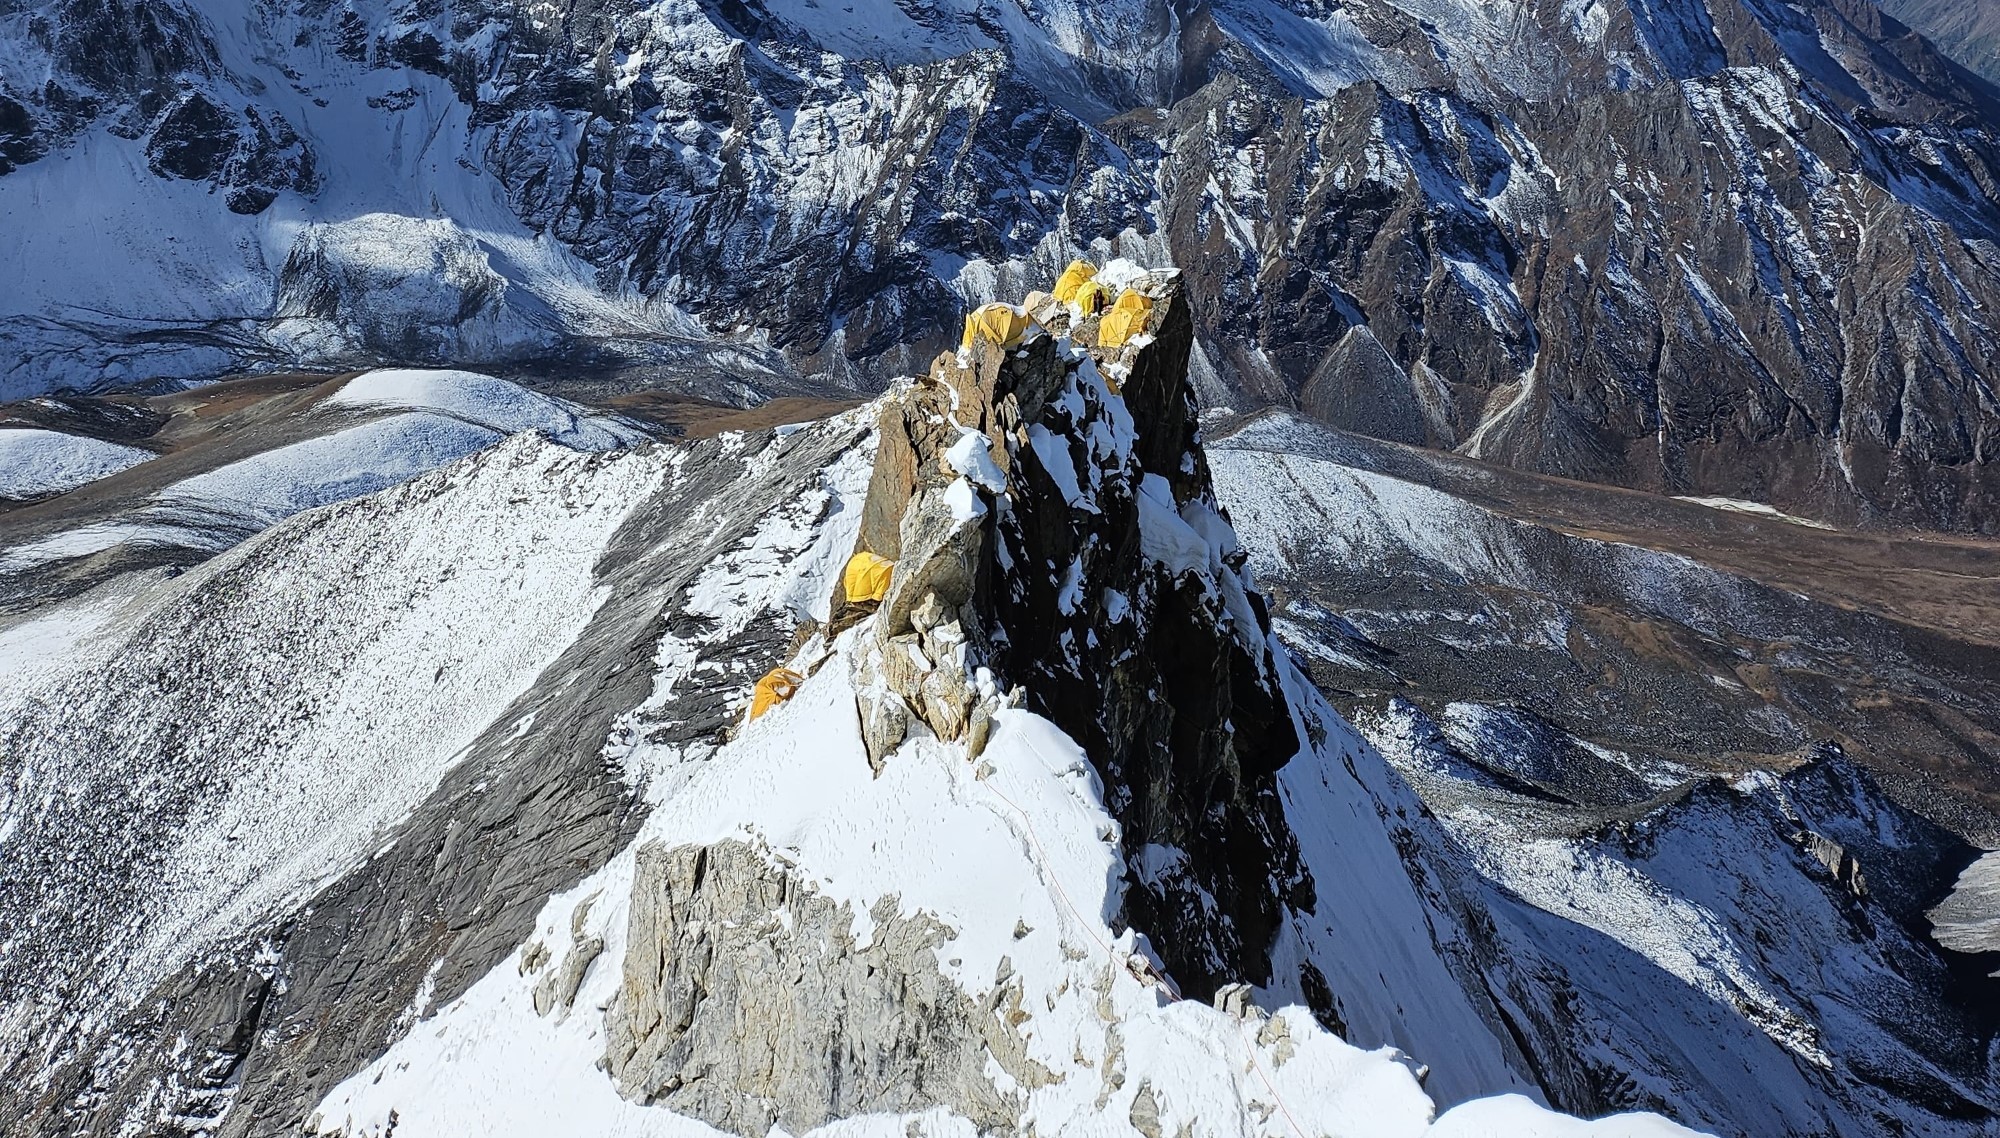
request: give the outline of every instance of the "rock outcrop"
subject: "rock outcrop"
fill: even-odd
[[[1011,1129],[1019,1110],[986,1074],[989,1054],[1002,1061],[1020,1048],[1006,1044],[1007,1025],[941,973],[937,953],[951,932],[923,914],[900,917],[894,897],[877,903],[864,944],[857,939],[852,909],[827,900],[766,852],[738,840],[708,846],[644,847],[638,852],[623,985],[608,1015],[608,1069],[624,1094],[751,1138],[761,1138],[775,1125],[797,1135],[830,1121],[871,1113],[906,1113],[943,1105],[987,1132]],[[1036,1074],[1018,1063],[1009,1074],[1024,1082]]]
[[[1044,297],[1025,340],[1002,346],[980,337],[883,401],[877,461],[857,548],[896,561],[893,585],[875,616],[870,647],[859,663],[862,719],[877,763],[917,724],[947,740],[966,739],[975,758],[996,708],[1017,703],[1048,717],[1085,748],[1104,780],[1140,888],[1128,894],[1131,922],[1149,934],[1179,981],[1201,996],[1230,981],[1270,982],[1267,954],[1285,901],[1309,905],[1311,895],[1281,818],[1272,775],[1301,746],[1268,647],[1268,622],[1211,490],[1186,375],[1193,328],[1178,276],[1117,264],[1104,277],[1147,303],[1145,331],[1114,347],[1098,347],[1100,317]]]

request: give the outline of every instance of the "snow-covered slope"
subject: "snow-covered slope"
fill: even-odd
[[[884,753],[870,714],[883,690],[941,689],[875,661],[899,608],[895,595],[834,638],[813,634],[786,663],[810,675],[799,693],[715,751],[637,744],[620,761],[642,781],[655,809],[626,851],[543,908],[534,936],[455,1001],[434,1011],[420,995],[407,1036],[319,1103],[312,1128],[341,1135],[449,1133],[532,1134],[558,1124],[626,1134],[760,1133],[774,1122],[792,1133],[971,1134],[987,1129],[1197,1134],[1430,1134],[1433,1106],[1397,1050],[1362,1051],[1330,1034],[1304,1006],[1266,1012],[1250,989],[1223,990],[1215,1007],[1184,999],[1145,939],[1125,925],[1126,844],[1092,757],[1048,718],[999,698],[985,732],[954,739],[932,703],[910,703],[910,733]],[[1363,787],[1341,759],[1381,762],[1293,678],[1321,744],[1293,759],[1285,806],[1308,874],[1327,885],[1289,940],[1326,967],[1355,1031],[1455,1040],[1454,1070],[1427,1073],[1465,1098],[1484,1080],[1509,1080],[1504,1064],[1480,1070],[1479,1023],[1441,969],[1419,901],[1396,882],[1402,873]],[[1075,512],[1117,511],[1135,440],[1085,357],[1066,393],[1081,433],[1109,444],[1068,478]],[[963,420],[950,462],[982,472],[976,509],[948,508],[960,532],[1010,524],[1038,455],[1073,461],[1063,442],[1003,453],[1013,480],[964,449],[992,445]],[[1680,1133],[1658,1118],[1575,1124],[1512,1097],[1468,1102],[1441,1121],[1435,1133]],[[689,596],[740,592],[730,581],[789,575],[754,539],[745,552],[695,581]],[[918,463],[899,570],[950,587],[920,546],[928,465]],[[1219,574],[1227,528],[1187,535],[1202,552],[1183,572]],[[1130,581],[1129,619],[1144,624],[1155,601],[1145,581]],[[887,485],[878,474],[860,508],[862,541]],[[891,403],[885,425],[909,414]]]
[[[602,1067],[646,959],[631,941],[657,920],[636,863],[661,850],[706,849],[716,875],[743,871],[725,858],[746,861],[763,889],[741,912],[778,946],[769,963],[806,989],[758,1003],[742,1030],[751,1046],[798,1025],[860,1055],[862,1069],[889,1058],[895,1038],[848,1037],[840,1024],[790,1022],[822,1011],[811,990],[816,946],[789,941],[831,906],[834,943],[878,952],[884,972],[936,970],[971,1014],[998,1009],[1021,1038],[1015,1053],[986,1060],[997,1089],[928,1084],[898,1105],[944,1100],[925,1109],[884,1110],[792,1133],[835,1135],[975,1135],[986,1122],[962,1099],[1018,1099],[1006,1128],[1051,1133],[1183,1133],[1195,1135],[1665,1135],[1689,1133],[1658,1118],[1629,1117],[1585,1125],[1508,1096],[1465,1103],[1436,1123],[1412,1061],[1393,1049],[1362,1050],[1340,1040],[1298,1005],[1267,1013],[1246,1000],[1221,1009],[1178,998],[1129,931],[1117,928],[1122,856],[1089,758],[1051,722],[1024,710],[1002,710],[976,763],[960,747],[930,739],[909,742],[873,774],[858,726],[846,662],[868,629],[850,630],[800,694],[689,772],[677,753],[648,753],[658,805],[631,848],[544,907],[532,940],[446,1007],[415,1006],[409,1035],[320,1103],[314,1130],[358,1138],[390,1134],[531,1135],[569,1128],[610,1135],[714,1135],[730,1131],[623,1097]],[[695,1051],[675,1096],[702,1087],[705,1067],[733,1062],[726,1055]],[[729,1000],[728,982],[751,988],[749,960],[727,967],[710,1000]],[[876,1029],[875,1009],[853,1000],[854,1030]],[[782,1095],[791,1072],[776,1071],[767,1084]],[[898,1088],[867,1088],[893,1102]]]
[[[6,1107],[24,1132],[544,1133],[553,1126],[632,1134],[1037,1132],[1655,1135],[1687,1133],[1653,1116],[1575,1122],[1541,1107],[1502,1022],[1462,980],[1467,960],[1436,893],[1398,857],[1405,827],[1430,825],[1379,755],[1325,706],[1276,644],[1208,487],[1184,378],[1192,322],[1171,278],[1136,277],[1156,300],[1149,334],[1125,349],[1091,350],[1095,326],[1053,313],[1017,355],[982,344],[870,408],[801,428],[585,455],[526,434],[377,494],[296,515],[180,577],[126,576],[0,632],[0,659],[39,658],[47,672],[0,686],[7,726],[0,826]],[[838,571],[855,548],[895,552],[892,587],[878,605],[848,599]],[[755,722],[742,718],[752,679],[781,663],[808,675],[799,694]],[[452,381],[399,397],[467,411]],[[1062,559],[1062,574],[992,572]]]
[[[367,372],[348,381],[321,405],[328,408],[343,407],[431,412],[456,418],[505,435],[533,429],[574,450],[601,451],[645,441],[646,435],[635,428],[589,412],[572,403],[529,390],[517,384],[477,373],[445,370],[383,369]]]
[[[239,457],[166,478],[133,501],[113,499],[113,509],[101,515],[62,515],[56,523],[18,532],[0,556],[0,588],[25,589],[23,581],[4,578],[65,572],[65,566],[125,548],[182,549],[209,556],[295,513],[384,489],[494,445],[513,433],[534,431],[573,451],[598,452],[635,444],[649,436],[634,423],[528,390],[508,381],[465,371],[383,369],[355,376],[283,425],[292,441],[245,453],[225,438],[220,445]],[[42,431],[0,431],[0,449],[16,436],[67,441],[62,451],[37,450],[20,454],[21,477],[64,477],[62,456],[84,447],[92,460],[124,462],[95,472],[97,478],[152,456],[147,451]],[[60,489],[73,489],[87,480],[76,477]]]
[[[1889,773],[1915,802],[1939,801],[1905,728],[1876,724],[1855,705],[1910,689],[1981,715],[1987,672],[1951,665],[1965,655],[1925,652],[1930,636],[1728,573],[1689,557],[1531,523],[1494,507],[1521,489],[1475,469],[1463,478],[1494,493],[1480,504],[1421,480],[1426,464],[1286,416],[1263,415],[1209,446],[1220,499],[1229,507],[1260,577],[1284,598],[1273,624],[1424,805],[1399,822],[1397,848],[1462,930],[1463,977],[1492,996],[1551,1099],[1581,1111],[1652,1107],[1719,1134],[1898,1133],[1977,1135],[1992,1129],[2000,1099],[1988,985],[1962,952],[1984,909],[1976,871],[1937,935],[1922,913],[1978,851],[1887,795],[1834,744],[1813,745],[1816,732],[1839,730],[1856,757]],[[1834,711],[1806,692],[1853,691]],[[1859,654],[1871,663],[1852,673],[1837,662]]]
[[[55,431],[24,428],[0,428],[0,498],[33,499],[60,493],[125,469],[153,457],[149,452],[138,448]]]

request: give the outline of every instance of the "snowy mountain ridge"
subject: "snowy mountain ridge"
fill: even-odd
[[[591,456],[524,435],[394,489],[301,515],[176,578],[123,582],[0,634],[0,654],[66,643],[62,668],[5,690],[16,769],[5,804],[9,1096],[29,1132],[248,1132],[303,1124],[326,1134],[520,1132],[590,1122],[612,1133],[962,1133],[1107,1127],[1111,1133],[1683,1134],[1657,1117],[1568,1121],[1527,1100],[1504,1035],[1469,1002],[1436,944],[1436,910],[1408,880],[1380,812],[1419,809],[1372,750],[1325,706],[1273,642],[1206,485],[1183,381],[1189,319],[1172,285],[1156,282],[1155,332],[1128,348],[1090,351],[1039,333],[1013,355],[986,343],[865,411],[792,430]],[[1228,705],[1152,704],[1155,723],[1242,722],[1176,754],[1178,771],[1083,748],[1060,721],[1125,732],[1118,667],[1174,685],[1178,659],[1211,667],[1237,651],[1246,665]],[[833,579],[848,550],[882,538],[884,522],[902,537],[895,588],[874,612],[857,611]],[[1036,557],[1080,540],[1072,580],[1038,593],[978,572],[993,559]],[[745,725],[739,709],[750,678],[785,663],[811,675],[790,702]],[[1250,805],[1220,833],[1169,789],[1185,779]],[[1274,770],[1253,765],[1265,698],[1294,740]],[[1061,636],[1080,599],[1122,609],[1093,643]],[[1170,631],[1187,655],[1106,640],[1122,622],[1138,638]],[[1422,1073],[1402,1053],[1434,1039],[1454,1057]],[[1280,930],[1269,949],[1240,932],[1267,912]],[[941,433],[924,406],[957,406]],[[1197,980],[1215,1000],[1175,998]]]
[[[15,513],[38,527],[105,521],[204,470],[290,470],[288,478],[210,479],[291,506],[254,517],[225,495],[208,507],[262,532],[164,551],[143,539],[7,572],[0,675],[0,847],[5,1105],[28,1133],[536,1133],[571,1124],[621,1133],[1587,1134],[1983,1133],[1999,1100],[1980,986],[1934,944],[1923,913],[1969,847],[1890,798],[1833,748],[1798,757],[1667,754],[1499,702],[1475,683],[1434,705],[1420,658],[1386,648],[1400,589],[1428,594],[1429,619],[1482,672],[1554,655],[1561,676],[1589,662],[1595,565],[1612,566],[1612,608],[1668,612],[1702,635],[1774,638],[1793,668],[1863,647],[1936,687],[1919,646],[1864,622],[1821,627],[1809,604],[1678,556],[1589,538],[1552,539],[1434,487],[1361,467],[1370,443],[1269,414],[1205,444],[1189,376],[1198,341],[1184,275],[1121,262],[1098,275],[1141,320],[1126,328],[1041,294],[968,346],[862,408],[780,428],[643,444],[635,424],[471,372],[385,371],[261,388],[263,425],[226,459],[166,453]],[[473,432],[433,470],[379,491],[297,448],[421,416]],[[880,599],[852,597],[842,571],[852,553],[894,563]],[[1408,698],[1336,712],[1345,684],[1388,671]],[[1755,721],[1783,740],[1804,710],[1728,702],[1710,719]],[[747,720],[752,682],[788,667],[803,680],[789,701]],[[1533,587],[1552,559],[1574,570],[1568,588]],[[256,393],[221,384],[217,405],[235,409]],[[1954,930],[1977,941],[1978,895]]]

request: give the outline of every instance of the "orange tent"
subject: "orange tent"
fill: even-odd
[[[749,718],[755,720],[773,707],[788,700],[795,694],[805,677],[795,671],[785,668],[777,668],[768,673],[757,682],[753,690],[753,698]]]

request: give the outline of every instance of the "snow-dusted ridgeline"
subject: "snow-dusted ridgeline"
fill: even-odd
[[[286,428],[296,438],[160,484],[136,502],[102,516],[64,517],[62,525],[25,533],[0,552],[0,576],[38,574],[127,545],[181,547],[209,556],[297,512],[381,490],[494,445],[509,435],[532,430],[573,451],[598,452],[639,443],[650,436],[638,425],[489,376],[452,370],[380,369],[351,378]],[[0,457],[12,477],[41,488],[36,498],[74,489],[153,457],[144,450],[51,431],[0,431]]]
[[[1819,732],[1842,728],[1857,758],[1883,733],[1850,710],[1816,719],[1810,686],[1785,676],[1755,694],[1729,667],[1774,664],[1859,694],[1944,690],[1943,700],[1976,702],[1980,690],[1905,630],[1672,553],[1534,524],[1397,473],[1392,450],[1275,413],[1244,423],[1207,448],[1217,485],[1261,577],[1288,598],[1273,622],[1289,646],[1350,701],[1356,725],[1424,806],[1396,822],[1399,848],[1464,934],[1451,948],[1469,988],[1489,992],[1551,1095],[1580,1109],[1653,1106],[1721,1134],[1865,1133],[1879,1127],[1969,1138],[1989,1130],[2000,1095],[1982,989],[1944,949],[1991,950],[1977,938],[1991,903],[1978,862],[1966,870],[1964,893],[1926,919],[1919,908],[1979,851],[1891,796]],[[1653,661],[1647,645],[1723,644]],[[1849,672],[1839,662],[1859,654],[1869,664]],[[1593,621],[1607,610],[1633,625]]]
[[[1997,277],[1978,250],[1999,230],[1991,90],[1870,8],[1822,0],[1787,6],[1729,0],[1665,10],[1643,3],[1225,0],[1183,9],[1160,0],[1004,5],[756,0],[734,14],[690,0],[661,0],[555,15],[520,0],[235,5],[214,0],[137,0],[127,9],[66,5],[0,19],[0,258],[19,268],[0,293],[0,399],[62,386],[207,376],[268,364],[676,362],[648,374],[735,398],[816,379],[868,389],[926,364],[966,304],[1017,295],[1082,249],[1180,264],[1199,279],[1197,380],[1214,403],[1293,405],[1340,425],[1566,476],[1761,502],[1796,516],[1991,531],[1994,414],[1985,381]],[[1851,342],[1891,345],[1864,365],[1841,356]]]
[[[0,498],[33,499],[54,495],[131,467],[153,456],[142,449],[52,430],[20,428],[0,428]]]
[[[1682,1134],[1657,1117],[1571,1121],[1533,1104],[1499,1034],[1454,981],[1432,901],[1409,883],[1384,818],[1412,818],[1416,801],[1271,647],[1223,525],[1175,435],[1152,436],[1081,353],[1043,338],[1020,366],[1056,385],[1036,424],[1066,424],[1061,449],[1010,445],[963,495],[915,493],[909,514],[997,530],[1018,556],[1065,527],[1134,519],[1137,578],[1116,599],[1083,576],[1084,591],[1140,627],[1166,613],[1164,587],[1199,602],[1190,628],[1265,656],[1297,742],[1275,805],[1317,896],[1285,910],[1269,988],[1223,987],[1215,1004],[1183,999],[1154,947],[1125,921],[1137,889],[1223,887],[1232,870],[1126,848],[1117,802],[1129,799],[1052,720],[1000,698],[981,744],[910,721],[891,751],[856,708],[918,678],[879,663],[883,613],[853,623],[827,600],[875,501],[869,409],[803,428],[587,455],[526,435],[383,492],[297,515],[181,577],[107,587],[0,635],[0,658],[66,648],[50,675],[3,689],[18,766],[1,807],[7,857],[7,1084],[37,1132],[306,1123],[329,1133],[537,1133],[559,1123],[633,1134],[763,1133],[760,1117],[830,1134],[968,1133],[975,1123],[1115,1133]],[[800,696],[761,720],[740,724],[751,678],[786,660],[813,674]],[[1128,392],[1179,400],[1179,373],[1144,355],[1112,366]],[[907,523],[906,581],[941,581],[919,523]],[[1065,464],[1080,494],[1060,502],[1041,491],[1050,461]],[[674,1073],[686,1039],[707,1040],[694,1083]],[[1360,1045],[1346,1043],[1302,1003],[1325,1007]],[[691,976],[704,995],[674,1012]]]
[[[674,750],[634,755],[669,786],[632,847],[543,909],[533,940],[447,1007],[413,1006],[409,1035],[319,1104],[317,1132],[359,1138],[396,1134],[532,1135],[563,1127],[610,1135],[711,1136],[728,1132],[622,1097],[600,1066],[608,1044],[605,1012],[621,998],[637,848],[744,842],[804,890],[840,904],[856,945],[866,945],[881,921],[921,917],[941,922],[949,935],[929,951],[935,965],[978,1006],[1008,1007],[1042,1081],[1027,1090],[1017,1125],[1044,1133],[1417,1136],[1660,1136],[1690,1133],[1659,1118],[1633,1116],[1588,1123],[1552,1114],[1515,1095],[1469,1101],[1435,1118],[1414,1058],[1388,1046],[1364,1051],[1322,1028],[1302,1006],[1266,1012],[1247,1002],[1227,1011],[1175,998],[1128,931],[1114,928],[1122,860],[1098,781],[1078,747],[1039,715],[1009,710],[976,764],[957,745],[913,742],[873,776],[855,722],[842,642],[800,695],[687,773]],[[1368,812],[1328,809],[1369,800],[1333,754],[1301,756],[1294,820],[1365,825]],[[852,1118],[805,1132],[822,1136],[976,1135],[970,1119],[935,1108]],[[536,989],[581,954],[580,982],[561,1003],[538,1010]],[[1434,962],[1365,956],[1370,944],[1344,944],[1354,970],[1435,967]],[[1350,862],[1314,862],[1323,880],[1383,881]],[[1334,909],[1345,897],[1325,898],[1344,923],[1367,925],[1374,914]],[[780,927],[792,917],[783,900],[767,918]],[[1412,997],[1418,988],[1397,977],[1388,985]],[[1431,1080],[1450,1079],[1443,1064],[1422,1072]],[[1352,735],[1341,742],[1380,762]],[[1329,843],[1315,853],[1352,854]]]

